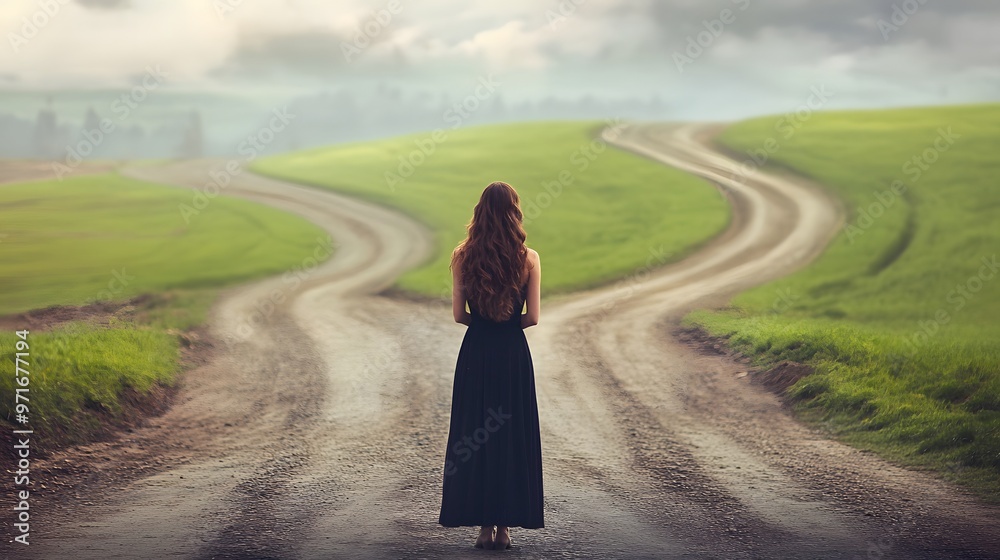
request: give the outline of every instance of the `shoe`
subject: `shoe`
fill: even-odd
[[[512,548],[512,542],[509,531],[509,528],[505,528],[501,531],[497,530],[496,536],[494,542],[494,549],[500,550],[504,550]]]
[[[490,549],[494,549],[495,530],[495,526],[488,531],[481,529],[479,537],[475,540],[475,548]]]

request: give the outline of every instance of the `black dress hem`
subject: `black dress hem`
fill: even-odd
[[[470,305],[472,319],[463,339],[456,364],[448,441],[445,456],[441,510],[438,523],[446,527],[496,525],[529,529],[544,527],[541,443],[532,359],[521,324],[521,312],[526,294],[526,285],[521,291],[522,299],[506,321],[493,321],[481,315]]]

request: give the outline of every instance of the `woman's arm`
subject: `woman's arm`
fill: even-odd
[[[541,273],[540,258],[537,252],[528,248],[529,255],[528,256],[529,260],[533,266],[529,272],[526,302],[527,306],[526,313],[522,314],[521,319],[521,327],[526,328],[538,324],[540,316],[540,289]]]
[[[453,275],[453,284],[452,297],[453,317],[456,322],[469,326],[471,323],[471,314],[466,309],[466,296],[465,298],[462,282],[462,276],[460,263],[456,262],[452,265]]]

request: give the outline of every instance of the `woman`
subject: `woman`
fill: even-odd
[[[508,183],[494,182],[486,187],[467,227],[467,238],[453,251],[451,265],[453,277],[453,314],[455,321],[468,326],[459,352],[455,374],[439,523],[444,526],[481,526],[476,548],[511,548],[509,527],[544,528],[540,437],[532,360],[523,329],[538,324],[541,269],[538,253],[526,247],[518,194]]]

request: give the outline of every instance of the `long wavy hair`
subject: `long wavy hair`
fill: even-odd
[[[485,317],[495,321],[506,321],[514,312],[515,305],[520,302],[521,282],[527,263],[527,249],[524,244],[526,237],[518,194],[512,186],[504,182],[493,182],[485,188],[468,225],[466,239],[457,246],[452,255],[451,267],[460,266],[464,285],[464,293],[471,306]]]

